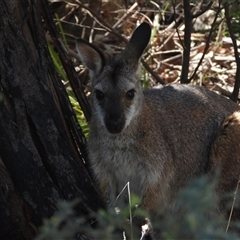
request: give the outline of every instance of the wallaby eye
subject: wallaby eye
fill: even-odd
[[[134,98],[135,94],[135,90],[133,89],[129,90],[126,94],[126,97],[128,100],[132,100]]]
[[[104,99],[105,96],[104,93],[99,90],[95,90],[95,94],[98,101],[99,100],[100,101]]]

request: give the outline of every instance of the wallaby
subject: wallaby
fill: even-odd
[[[90,122],[89,145],[89,155],[93,172],[101,192],[105,199],[114,202],[117,196],[129,181],[131,192],[141,197],[143,207],[149,211],[157,209],[158,207],[170,209],[176,200],[176,192],[188,182],[193,179],[205,174],[213,174],[218,168],[220,172],[220,180],[216,190],[217,194],[236,189],[240,172],[240,119],[239,106],[230,100],[211,91],[206,88],[192,85],[171,84],[165,85],[158,89],[143,90],[138,77],[139,60],[148,44],[151,33],[151,28],[149,24],[143,22],[134,32],[125,49],[118,56],[109,58],[92,45],[82,40],[77,40],[77,48],[79,56],[83,63],[90,71],[91,85],[91,100],[92,114]]]

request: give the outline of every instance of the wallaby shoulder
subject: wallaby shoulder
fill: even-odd
[[[161,87],[158,89],[150,89],[144,91],[145,101],[145,105],[150,109],[152,122],[157,121],[157,126],[154,127],[164,135],[168,143],[171,143],[175,139],[177,143],[172,145],[171,149],[181,149],[185,144],[200,150],[199,155],[206,153],[206,150],[224,119],[240,109],[238,105],[230,100],[211,91],[206,88],[192,85],[170,84]],[[197,146],[205,145],[202,149]],[[182,136],[188,136],[185,138]]]
[[[232,112],[234,110],[240,109],[238,105],[227,98],[216,93],[206,88],[206,87],[189,84],[168,84],[159,87],[159,88],[148,89],[144,90],[144,95],[148,102],[151,101],[155,102],[157,101],[163,103],[167,108],[169,104],[174,104],[179,105],[183,104],[184,107],[189,107],[189,111],[193,107],[197,107],[208,106],[205,111],[210,111],[214,108],[218,108],[216,110],[224,111],[228,112]]]

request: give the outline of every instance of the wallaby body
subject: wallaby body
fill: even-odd
[[[222,97],[204,88],[190,85],[168,85],[160,89],[144,91],[144,100],[141,107],[141,112],[131,120],[131,124],[124,129],[121,133],[115,134],[109,133],[107,129],[100,124],[95,123],[99,120],[94,108],[90,127],[89,144],[90,158],[92,161],[92,168],[100,184],[101,191],[107,198],[111,192],[112,196],[111,201],[114,201],[128,181],[129,182],[131,191],[139,196],[143,197],[145,207],[150,210],[156,208],[160,203],[163,208],[165,204],[171,208],[172,198],[179,188],[184,186],[190,180],[200,176],[209,172],[211,167],[209,156],[212,143],[219,128],[223,120],[234,112],[239,107]],[[235,182],[232,187],[237,187],[238,175],[235,175]],[[231,161],[224,164],[231,165]],[[228,146],[223,146],[223,148],[228,148]]]
[[[82,41],[78,41],[78,50],[83,63],[90,69],[92,88],[91,104],[92,108],[92,115],[90,123],[89,144],[89,155],[93,171],[101,192],[105,198],[114,201],[128,181],[131,191],[142,198],[143,206],[148,210],[153,210],[159,207],[164,208],[170,208],[175,201],[175,193],[189,181],[204,174],[212,173],[216,169],[220,169],[227,180],[221,178],[220,183],[216,191],[219,193],[235,189],[239,178],[240,168],[240,117],[238,105],[222,96],[216,94],[205,88],[191,85],[169,84],[158,89],[142,90],[140,82],[136,76],[139,60],[149,40],[151,30],[149,24],[143,23],[134,33],[127,47],[118,57],[109,60],[105,58],[103,54],[89,44]]]

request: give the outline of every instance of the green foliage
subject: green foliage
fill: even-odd
[[[142,84],[143,89],[145,89],[149,88],[149,75],[147,71],[146,72],[145,68],[142,68],[142,72],[141,76]]]
[[[48,42],[48,49],[51,57],[53,61],[55,67],[57,71],[61,78],[62,79],[65,81],[68,81],[67,76],[64,70],[60,59],[57,53],[54,49],[52,45]]]
[[[82,110],[81,109],[77,100],[73,93],[71,89],[68,89],[67,92],[71,103],[75,112],[77,119],[79,123],[82,128],[84,134],[87,138],[89,130],[88,125]],[[54,49],[50,43],[48,43],[48,48],[55,67],[62,80],[66,83],[68,83],[68,79],[64,69],[63,68],[61,61],[57,53]]]
[[[59,202],[58,207],[58,211],[49,219],[45,219],[44,222],[43,226],[38,230],[40,230],[40,234],[34,239],[36,240],[51,240],[62,239],[60,240],[69,239],[74,239],[74,237],[80,225],[83,225],[85,221],[83,218],[76,217],[73,209],[76,205],[78,201],[74,200],[76,201],[74,201],[70,203],[65,201]]]
[[[166,240],[175,239],[222,239],[226,240],[238,239],[237,235],[233,232],[226,233],[226,228],[227,224],[223,215],[219,214],[216,210],[216,198],[214,191],[216,185],[216,181],[212,181],[205,176],[191,182],[188,186],[180,191],[178,195],[179,200],[176,204],[173,212],[159,210],[158,214],[154,213],[155,217],[151,218],[151,223],[154,229],[160,232],[161,237]],[[59,203],[59,209],[52,218],[44,221],[44,226],[40,229],[40,233],[35,240],[67,239],[71,239],[80,232],[87,236],[97,240],[102,239],[108,240],[117,239],[141,239],[132,237],[138,232],[139,237],[139,231],[131,223],[130,212],[133,212],[133,216],[148,216],[144,210],[135,207],[139,202],[139,198],[133,195],[130,206],[124,202],[117,202],[117,205],[122,207],[115,209],[111,208],[107,211],[101,210],[97,213],[92,213],[92,217],[99,223],[93,228],[86,224],[86,220],[82,217],[75,217],[73,208],[76,206],[77,200],[71,203],[63,202]],[[126,238],[122,237],[125,235],[129,237]]]
[[[63,28],[60,20],[58,14],[55,14],[56,20],[57,18],[57,23],[56,23],[59,28],[59,31],[62,37],[63,41],[65,45],[66,46],[67,46],[67,42]]]
[[[82,217],[77,217],[75,213],[74,208],[81,202],[77,200],[71,202],[61,201],[58,205],[58,209],[54,215],[49,219],[45,219],[43,226],[39,229],[39,233],[35,240],[52,240],[59,239],[64,240],[73,239],[77,237],[75,236],[85,235],[92,238],[97,240],[101,239],[108,240],[117,239],[121,239],[124,233],[122,229],[127,232],[129,236],[132,235],[131,231],[133,231],[130,221],[127,219],[129,215],[129,206],[125,204],[124,208],[116,213],[115,209],[111,208],[107,211],[101,210],[97,213],[92,213],[91,218],[96,220],[98,222],[98,226],[93,229],[91,228],[90,224],[86,224],[87,220]],[[133,197],[134,201],[139,201],[138,197]],[[138,213],[145,214],[141,209]],[[131,209],[134,210],[134,205],[132,204],[133,208]]]
[[[82,110],[81,109],[78,102],[73,94],[69,91],[68,90],[68,95],[71,103],[75,112],[77,119],[82,129],[85,136],[88,137],[89,129],[88,124]]]
[[[217,200],[214,191],[216,185],[216,181],[212,181],[207,177],[205,176],[193,181],[185,188],[179,192],[179,197],[180,201],[175,206],[174,214],[166,215],[160,223],[161,229],[163,229],[163,234],[164,239],[224,239],[236,239],[237,235],[232,232],[230,233],[226,233],[227,222],[224,216],[218,213],[216,208],[216,204]],[[153,222],[153,226],[157,225]]]

